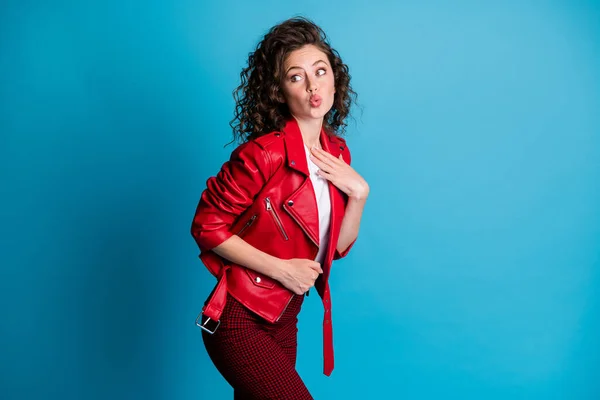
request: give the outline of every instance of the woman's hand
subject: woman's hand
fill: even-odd
[[[295,258],[293,259],[281,260],[282,263],[280,269],[277,279],[281,284],[291,291],[298,295],[301,295],[307,292],[314,284],[319,275],[323,272],[319,263],[308,259],[303,259]]]
[[[368,196],[369,191],[369,187],[366,181],[349,165],[344,161],[342,155],[337,158],[325,151],[315,147],[311,149],[311,160],[319,167],[318,174],[331,182],[351,198],[363,200]]]

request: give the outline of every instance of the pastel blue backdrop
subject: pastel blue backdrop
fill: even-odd
[[[201,190],[231,153],[229,124],[234,104],[231,95],[248,55],[270,26],[296,15],[307,15],[323,27],[349,67],[360,104],[347,136],[356,169],[372,186],[358,242],[348,258],[336,263],[332,278],[336,368],[330,379],[321,374],[321,306],[316,295],[308,298],[300,317],[298,370],[316,399],[600,399],[600,112],[600,4],[590,1],[517,2],[351,1],[56,1],[6,1],[0,5],[0,101],[1,329],[0,396],[4,399],[228,399],[233,392],[209,362],[194,320],[215,281],[199,262],[189,227]]]

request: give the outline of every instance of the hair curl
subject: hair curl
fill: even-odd
[[[283,78],[284,62],[289,53],[306,45],[314,45],[326,54],[334,74],[335,90],[333,106],[324,117],[324,128],[329,132],[340,135],[345,132],[345,119],[349,115],[351,106],[356,100],[356,93],[351,89],[349,69],[342,61],[338,52],[330,46],[324,31],[309,19],[302,17],[296,17],[287,20],[271,28],[253,52],[249,54],[248,65],[240,74],[241,83],[233,92],[235,103],[234,119],[229,123],[233,130],[233,141],[237,140],[241,142],[249,141],[269,132],[282,129],[286,119],[291,116],[287,105],[279,100],[283,98],[280,82]]]

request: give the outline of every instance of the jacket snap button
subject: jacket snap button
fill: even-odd
[[[260,283],[261,282],[261,278],[260,277],[256,277],[255,280],[255,282]]]
[[[293,206],[294,202],[291,200],[289,200],[287,204],[289,205],[287,206]]]
[[[275,133],[275,136],[278,137],[281,135],[279,133]]]
[[[291,165],[295,165],[295,161],[292,160],[291,163]]]
[[[340,146],[340,150],[342,150],[343,152],[344,148],[343,146],[342,146]]]

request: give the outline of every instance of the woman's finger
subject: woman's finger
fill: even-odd
[[[331,154],[321,149],[316,149],[317,153],[323,157],[326,160],[339,166],[340,160]]]
[[[326,179],[332,182],[333,183],[334,176],[330,173],[321,169],[320,169],[316,171],[317,175],[321,176]]]
[[[322,163],[327,165],[331,167],[334,167],[335,165],[331,160],[326,158],[321,154],[315,153],[310,154],[310,156],[314,159],[318,160]]]
[[[318,158],[312,155],[311,156],[311,160],[316,164],[319,169],[331,172],[335,167],[330,164],[325,162]]]

